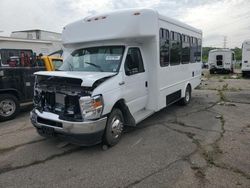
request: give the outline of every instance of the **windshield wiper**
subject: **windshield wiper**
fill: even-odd
[[[102,68],[100,66],[93,63],[87,62],[85,62],[85,63],[93,66],[97,68],[102,72],[103,72]]]

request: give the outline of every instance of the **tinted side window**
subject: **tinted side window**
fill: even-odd
[[[159,35],[160,39],[160,65],[161,67],[168,66],[169,64],[169,31],[165,29],[162,29],[161,27]]]
[[[196,61],[199,62],[201,61],[201,55],[202,47],[202,43],[201,39],[198,39],[197,42],[197,50],[195,54],[196,56]]]
[[[182,49],[181,40],[181,34],[174,32],[171,31],[170,49],[170,65],[176,65],[180,64],[181,60],[181,53]]]
[[[196,61],[197,51],[198,47],[198,43],[197,38],[193,37],[191,37],[191,56],[190,61],[191,63],[195,63]]]
[[[219,61],[223,60],[223,56],[221,55],[217,55],[216,58],[217,61]]]
[[[142,57],[140,51],[140,49],[138,48],[129,48],[126,58],[125,65],[125,74],[127,75],[131,75],[143,72],[145,71],[144,69]]]
[[[182,61],[182,64],[186,64],[190,62],[190,37],[186,35],[182,35],[182,59],[181,57]]]
[[[223,56],[221,55],[217,55],[216,58],[216,63],[219,67],[220,66],[223,64]]]

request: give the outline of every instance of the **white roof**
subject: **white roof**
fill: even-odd
[[[52,41],[45,40],[31,39],[23,39],[19,38],[9,37],[0,36],[0,41],[4,41],[19,42],[34,43],[41,43],[52,44]]]
[[[122,39],[144,37],[152,37],[158,35],[158,19],[163,20],[193,31],[199,33],[202,31],[188,25],[167,17],[158,14],[158,12],[152,9],[128,9],[99,14],[93,16],[89,16],[85,18],[67,25],[64,28],[62,35],[63,43],[68,44],[97,41],[117,39]]]
[[[218,49],[210,50],[209,53],[220,52],[232,52],[232,50],[224,48],[222,49]]]
[[[242,43],[245,44],[250,44],[250,40],[246,40]]]

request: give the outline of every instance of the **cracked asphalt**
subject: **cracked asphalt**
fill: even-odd
[[[223,75],[209,76],[206,72],[201,85],[193,94],[192,102],[187,106],[180,106],[175,104],[157,113],[143,121],[135,128],[129,128],[118,145],[105,151],[101,149],[103,145],[97,145],[93,147],[82,147],[71,145],[56,139],[45,139],[39,136],[31,125],[28,111],[24,111],[14,120],[0,123],[0,187],[110,187],[212,187],[250,187],[250,79],[238,79]]]

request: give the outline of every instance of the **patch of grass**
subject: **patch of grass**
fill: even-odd
[[[222,101],[226,102],[227,100],[227,99],[223,91],[222,90],[218,90],[218,94],[220,98],[220,101]]]
[[[224,77],[223,75],[223,79],[230,79],[230,76],[229,75],[225,75]]]
[[[234,92],[239,91],[237,88],[231,87],[229,90]]]
[[[224,91],[228,90],[228,83],[224,84],[222,87],[222,91]]]
[[[202,156],[203,154],[204,159],[206,160],[208,164],[213,165],[214,163],[214,156],[213,151],[203,151]]]
[[[204,73],[203,77],[209,79],[213,76],[212,75],[208,73]]]
[[[195,175],[200,178],[205,178],[206,175],[205,174],[204,170],[200,169],[197,169]]]

